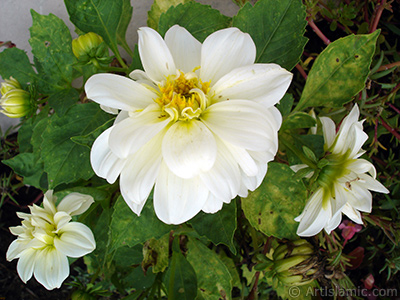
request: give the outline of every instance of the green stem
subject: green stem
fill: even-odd
[[[134,56],[134,52],[132,51],[128,45],[125,40],[120,40],[122,48],[132,57]]]

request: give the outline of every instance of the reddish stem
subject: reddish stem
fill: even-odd
[[[307,80],[307,75],[304,70],[300,64],[298,64],[295,66],[296,68],[302,76],[303,78]]]
[[[393,105],[389,103],[389,107],[391,108],[399,114],[400,114],[400,110],[396,107]]]
[[[326,45],[329,45],[331,43],[329,39],[327,38],[317,26],[311,18],[307,18],[308,24],[313,30],[321,39]]]
[[[377,28],[379,22],[383,11],[385,8],[386,0],[382,0],[381,2],[382,3],[377,5],[376,9],[375,13],[376,12],[375,16],[373,20],[372,26],[370,28],[369,33],[370,33],[374,32]]]
[[[378,68],[377,72],[378,72],[390,69],[396,66],[396,67],[400,67],[400,61],[399,61],[385,65],[382,66]]]
[[[400,134],[388,124],[382,119],[384,118],[379,117],[379,119],[382,125],[391,133],[400,141]]]

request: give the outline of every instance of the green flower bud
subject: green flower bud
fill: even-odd
[[[17,80],[11,77],[10,79],[6,79],[1,85],[1,92],[2,96],[0,100],[0,105],[1,109],[0,112],[7,116],[11,118],[19,118],[25,116],[31,112],[34,107],[31,102],[31,98],[29,93],[21,88],[21,86]]]
[[[295,241],[279,245],[274,251],[273,256],[273,268],[276,278],[282,283],[289,286],[296,285],[305,285],[313,281],[316,275],[318,268],[318,258],[314,254],[315,252],[313,247],[310,243],[303,239],[300,239]]]
[[[19,83],[15,78],[11,77],[9,79],[5,79],[5,81],[1,83],[1,90],[0,90],[2,95],[4,95],[9,91],[13,89],[22,89],[21,85]]]
[[[90,62],[93,58],[97,60],[102,58],[107,57],[107,51],[108,49],[104,42],[102,37],[92,32],[88,33],[80,36],[72,41],[72,49],[74,54],[80,62],[84,62],[86,63]]]

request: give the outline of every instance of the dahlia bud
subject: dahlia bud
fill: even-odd
[[[17,80],[11,77],[10,79],[6,79],[5,82],[1,83],[1,89],[0,89],[2,96],[0,100],[0,105],[1,109],[0,112],[11,118],[19,118],[27,115],[33,110],[34,106],[31,101],[30,93],[24,90],[23,90],[21,86]]]
[[[95,63],[100,62],[109,63],[110,58],[108,57],[107,48],[106,44],[104,42],[102,37],[92,32],[88,33],[80,36],[72,41],[72,49],[75,56],[76,56],[80,63]]]
[[[273,269],[274,269],[276,278],[284,284],[292,286],[293,285],[299,286],[308,284],[314,280],[314,275],[317,271],[317,259],[314,255],[314,248],[310,243],[303,239],[300,239],[293,242],[279,245],[275,250],[273,254]]]

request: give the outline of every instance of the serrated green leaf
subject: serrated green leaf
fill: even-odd
[[[69,108],[78,102],[79,98],[79,94],[77,90],[73,88],[68,88],[70,89],[65,89],[57,92],[49,96],[48,101],[49,105],[53,108],[57,114],[57,115],[62,116],[66,113]]]
[[[307,196],[307,191],[301,179],[294,179],[295,174],[287,165],[279,163],[269,163],[267,175],[259,188],[249,194],[247,198],[242,200],[242,208],[251,225],[258,230],[269,236],[273,236],[279,238],[293,239],[297,237],[296,232],[298,224],[294,220],[301,212],[304,207],[304,203]]]
[[[52,14],[47,16],[38,14],[33,10],[31,10],[33,23],[30,29],[31,38],[29,40],[34,58],[35,66],[42,80],[38,82],[38,87],[41,92],[49,92],[69,87],[73,78],[72,64],[76,61],[72,51],[72,39],[69,29],[61,19]]]
[[[177,6],[177,5],[186,3],[193,0],[154,0],[154,1],[149,12],[148,13],[147,25],[152,28],[156,30],[158,30],[158,26],[160,17],[162,13],[164,13],[172,6]]]
[[[172,257],[170,265],[167,271],[164,279],[164,283],[167,288],[168,294],[168,300],[192,300],[196,298],[197,290],[197,281],[196,274],[192,266],[180,252],[173,251]]]
[[[25,51],[17,48],[6,49],[0,53],[0,74],[3,79],[9,79],[11,76],[18,80],[20,84],[24,87],[26,87],[27,83],[32,82],[36,79],[37,75],[34,70]]]
[[[153,208],[151,199],[148,199],[146,204],[143,209],[140,216],[138,216],[130,209],[121,196],[120,196],[114,205],[114,211],[112,217],[111,225],[112,243],[111,250],[117,249],[119,247],[126,245],[131,247],[144,242],[152,238],[159,238],[174,228],[174,226],[167,225],[160,221],[156,216]]]
[[[198,294],[201,294],[202,298],[206,300],[231,299],[232,281],[231,275],[224,263],[221,261],[216,253],[205,246],[199,241],[195,239],[190,239],[188,243],[188,252],[187,259],[195,271],[197,278]]]
[[[283,122],[281,128],[281,130],[295,129],[300,128],[308,128],[312,127],[316,125],[316,121],[313,117],[306,113],[302,112],[295,112],[287,117]]]
[[[133,265],[140,265],[143,260],[143,256],[142,245],[137,245],[133,247],[123,246],[125,247],[119,247],[116,251],[114,256],[114,260],[116,264],[122,267],[127,267]]]
[[[111,1],[107,0],[64,0],[67,9],[72,23],[79,29],[84,32],[93,32],[99,34],[109,46],[114,53],[118,53],[117,42],[117,34],[122,14],[123,4],[123,0],[115,0]]]
[[[378,30],[373,33],[365,35],[351,35],[337,40],[328,45],[326,49],[318,56],[310,71],[300,100],[296,110],[301,110],[307,107],[313,106],[336,107],[340,107],[353,99],[351,98],[364,88],[365,82],[368,76],[371,63],[375,50],[377,40],[379,36],[380,30]]]
[[[62,183],[70,183],[80,179],[86,180],[93,176],[93,171],[90,164],[90,150],[71,141],[71,137],[83,135],[89,133],[108,120],[110,115],[102,111],[96,103],[88,103],[86,104],[80,104],[73,106],[64,116],[53,115],[50,120],[49,124],[43,134],[42,152],[41,156],[44,162],[45,170],[48,174],[50,189],[51,189]]]
[[[195,2],[190,1],[185,4],[181,4],[175,7],[171,7],[167,12],[161,15],[159,23],[159,32],[163,37],[169,28],[176,24],[186,28],[193,36],[201,42],[203,42],[206,37],[217,30],[225,28],[229,26],[231,18],[223,15],[217,10],[213,9],[209,5],[205,5]]]
[[[255,42],[257,50],[256,63],[276,63],[290,71],[298,62],[302,53],[307,40],[304,36],[306,24],[306,15],[305,8],[301,0],[283,0],[279,1],[271,0],[260,0],[253,7],[248,3],[240,9],[237,15],[233,19],[233,26],[238,28],[245,32],[249,33]]]
[[[90,149],[95,140],[98,136],[112,125],[115,119],[111,119],[106,122],[88,134],[83,136],[77,136],[71,137],[71,140],[75,143],[89,148]]]
[[[41,185],[41,181],[42,183],[46,179],[41,177],[46,175],[43,171],[43,163],[38,163],[37,159],[33,153],[21,153],[8,160],[4,160],[1,162],[12,168],[16,174],[21,175],[24,179],[24,184],[31,185],[38,188],[42,189],[47,187]]]
[[[214,214],[208,214],[201,212],[192,219],[189,222],[199,235],[207,237],[208,239],[216,245],[220,244],[224,244],[229,247],[232,253],[236,254],[236,249],[233,243],[233,237],[237,226],[236,211],[236,201],[232,200],[231,204],[225,204],[221,210]],[[218,230],[214,229],[218,228]]]
[[[44,108],[39,114],[34,116],[34,117],[27,119],[23,124],[18,131],[18,139],[19,149],[20,153],[27,152],[32,152],[33,150],[32,143],[31,145],[31,140],[35,126],[43,119],[48,117],[48,109]]]

